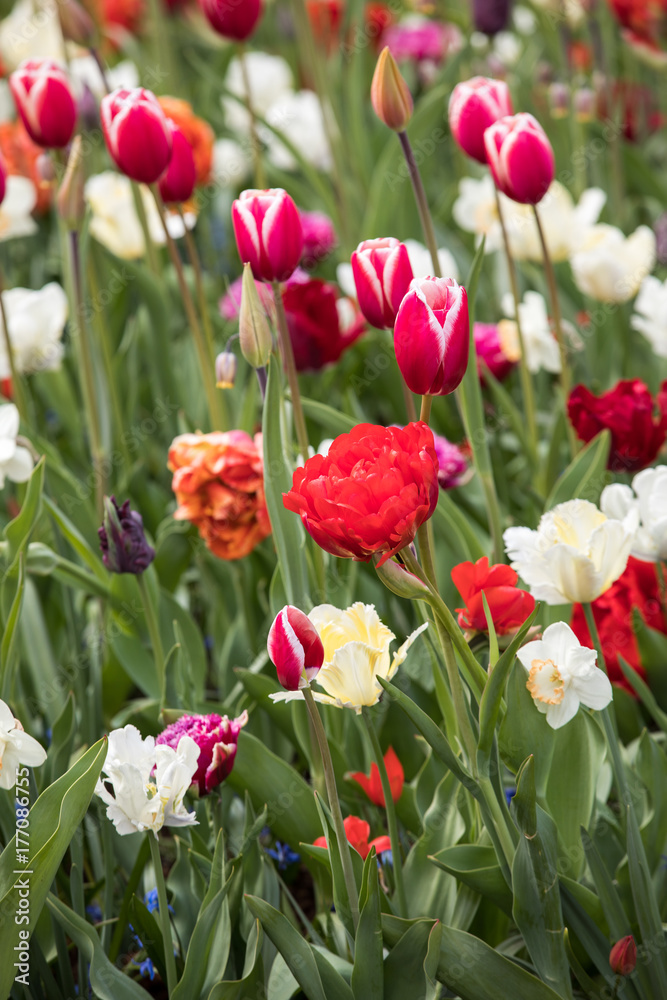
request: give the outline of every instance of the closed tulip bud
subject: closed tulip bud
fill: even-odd
[[[523,204],[537,204],[545,195],[554,178],[555,162],[553,150],[546,134],[535,118],[526,112],[500,119],[485,132],[484,139],[489,167],[496,185],[500,191],[513,200]]]
[[[565,117],[569,114],[570,106],[570,91],[567,85],[559,82],[555,82],[550,85],[548,94],[549,100],[550,111],[553,118],[561,118]]]
[[[376,571],[379,578],[390,591],[398,596],[409,599],[422,599],[429,594],[428,588],[422,581],[394,559],[390,559],[380,566],[376,564],[381,560],[378,555],[374,560]]]
[[[142,517],[138,512],[130,510],[130,501],[126,500],[119,508],[114,496],[104,498],[104,515],[103,524],[98,530],[104,565],[111,573],[130,573],[136,575],[143,573],[155,558],[155,551],[148,543],[145,536]]]
[[[9,76],[9,85],[20,117],[29,135],[37,145],[47,148],[61,148],[67,146],[71,139],[76,125],[77,111],[76,101],[67,76],[54,60],[35,58],[26,60]]]
[[[388,127],[397,132],[401,132],[405,130],[412,116],[413,110],[413,100],[409,89],[388,46],[385,46],[380,55],[375,70],[371,86],[371,101],[375,112],[379,119]]]
[[[484,142],[484,132],[497,120],[512,114],[513,109],[509,89],[504,81],[479,76],[457,84],[451,94],[448,111],[450,130],[455,141],[466,154],[482,164],[487,163],[487,155]]]
[[[289,691],[293,691],[306,687],[319,671],[324,661],[324,647],[317,631],[307,615],[295,607],[288,605],[276,616],[269,632],[267,643],[269,657],[276,667],[279,681],[282,687]]]
[[[68,229],[73,230],[79,229],[83,221],[85,213],[84,186],[85,181],[82,154],[82,144],[81,135],[76,135],[70,151],[64,176],[56,200],[58,213]]]
[[[171,133],[172,145],[172,151],[168,166],[158,181],[158,188],[163,201],[181,203],[192,197],[196,182],[196,166],[192,148],[185,135],[181,129],[168,118],[167,123]]]
[[[272,335],[263,306],[258,293],[250,264],[244,264],[241,303],[239,317],[239,340],[242,354],[247,362],[254,368],[261,368],[267,364],[272,348]]]
[[[609,963],[613,972],[618,975],[623,976],[628,976],[636,969],[637,951],[636,944],[632,936],[628,935],[614,944],[610,952],[609,959]]]
[[[229,389],[233,388],[235,380],[237,368],[237,363],[235,355],[230,352],[226,351],[218,354],[215,360],[215,367],[216,387],[222,389]]]
[[[597,101],[596,95],[593,89],[587,87],[583,87],[576,90],[573,95],[573,104],[575,117],[578,122],[585,123],[592,121],[595,117]]]
[[[427,277],[422,279],[414,279],[398,310],[394,330],[394,343],[397,362],[406,384],[411,391],[418,394],[445,395],[454,391],[460,383],[467,368],[469,349],[469,316],[466,290],[452,279]]]
[[[67,41],[71,41],[84,46],[89,46],[95,35],[95,24],[88,11],[75,0],[60,0],[57,7],[63,38]]]
[[[284,281],[291,276],[301,259],[303,247],[303,233],[299,212],[292,198],[282,189],[254,190],[244,190],[232,204],[232,222],[238,250],[242,263],[250,263],[255,279],[269,281]]]
[[[226,38],[237,41],[243,41],[251,35],[261,17],[263,8],[262,0],[199,0],[199,5],[212,27],[217,33]]]
[[[172,151],[172,134],[161,106],[152,92],[143,88],[127,89],[121,88],[105,96],[101,103],[101,124],[107,147],[112,158],[120,170],[131,179],[141,183],[152,184],[160,178],[168,166]]]
[[[391,237],[363,241],[351,255],[351,262],[357,297],[361,311],[370,324],[379,329],[393,328],[399,306],[413,278],[413,273],[408,254],[407,247],[396,238]]]
[[[478,31],[489,35],[493,35],[505,29],[509,20],[511,0],[472,0],[472,9],[474,28]]]

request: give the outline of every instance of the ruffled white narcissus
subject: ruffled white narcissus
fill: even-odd
[[[46,752],[39,742],[25,732],[19,720],[15,719],[9,707],[4,701],[0,700],[0,789],[13,789],[16,782],[16,769],[23,764],[33,767],[42,765],[46,759]]]
[[[667,466],[661,465],[640,471],[633,479],[631,486],[620,484],[612,484],[603,490],[601,498],[601,509],[610,518],[622,520],[635,511],[639,517],[639,524],[632,539],[631,555],[640,560],[653,562],[667,559]]]
[[[529,642],[518,651],[517,657],[528,674],[526,685],[539,711],[546,715],[546,721],[554,729],[560,728],[573,719],[577,712],[580,704],[596,710],[602,710],[611,702],[613,697],[611,684],[606,674],[596,666],[597,653],[592,649],[582,646],[571,628],[565,622],[558,622],[551,625],[544,631],[542,639]]]
[[[6,479],[20,483],[25,482],[29,479],[33,468],[33,459],[29,449],[17,444],[17,437],[19,429],[19,413],[17,407],[11,403],[0,405],[0,490],[4,485]]]

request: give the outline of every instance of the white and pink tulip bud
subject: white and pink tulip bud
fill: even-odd
[[[77,116],[77,105],[69,80],[60,66],[52,60],[40,58],[26,59],[9,78],[9,85],[19,115],[31,139],[38,145],[45,148],[62,148],[68,145],[74,132]]]
[[[478,76],[456,85],[451,95],[449,105],[449,122],[452,136],[461,149],[469,156],[483,164],[487,163],[487,156],[484,140],[484,131],[501,118],[512,115],[513,111],[509,88],[504,81]]]
[[[513,116],[502,118],[486,130],[484,138],[488,164],[497,188],[510,199],[523,204],[537,204],[545,195],[554,178],[555,170],[555,160],[552,146],[542,127],[534,117],[527,113],[521,113]]]
[[[152,92],[143,88],[127,89],[120,88],[102,98],[100,109],[102,129],[107,147],[112,158],[120,170],[132,180],[140,183],[151,184],[156,182],[168,167],[172,153],[172,132],[160,104]]]
[[[414,276],[408,253],[407,247],[396,238],[389,237],[363,241],[351,255],[351,263],[359,306],[364,316],[371,325],[379,329],[393,328],[397,312]]]
[[[303,252],[303,232],[299,212],[292,198],[282,189],[256,190],[244,190],[232,204],[232,222],[238,250],[242,263],[250,263],[255,279],[269,281],[284,281],[291,276],[298,265]]]
[[[406,384],[413,393],[444,396],[454,391],[461,382],[468,364],[470,334],[467,295],[466,290],[453,279],[428,277],[413,280],[398,310],[394,330],[394,343],[397,362]]]
[[[276,667],[279,681],[282,687],[289,691],[294,691],[306,687],[319,671],[324,661],[324,649],[319,634],[307,615],[294,606],[287,605],[277,615],[270,629],[267,642],[268,655]]]

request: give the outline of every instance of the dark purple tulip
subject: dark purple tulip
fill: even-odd
[[[124,573],[141,574],[148,568],[155,556],[155,551],[147,542],[144,531],[142,517],[138,512],[130,510],[130,501],[126,500],[120,508],[113,497],[104,497],[104,521],[98,532],[104,565],[109,571],[120,574]]]
[[[493,35],[505,29],[509,20],[512,0],[472,0],[472,14],[475,29],[488,35]]]

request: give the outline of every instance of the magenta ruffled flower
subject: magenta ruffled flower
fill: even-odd
[[[470,479],[469,462],[461,448],[449,441],[443,436],[434,433],[434,446],[439,465],[438,476],[439,487],[446,490],[463,485]]]
[[[325,259],[337,245],[338,239],[332,220],[324,213],[316,211],[300,211],[303,234],[303,251],[301,261],[301,265],[307,269]]]
[[[392,54],[397,61],[412,60],[418,63],[428,62],[438,65],[449,55],[454,53],[462,47],[462,34],[456,25],[430,20],[416,14],[386,29],[382,36],[382,42],[390,48]]]
[[[222,717],[216,714],[200,715],[184,715],[166,728],[156,739],[156,744],[165,744],[176,749],[180,739],[186,735],[192,738],[200,749],[196,772],[193,777],[192,785],[198,784],[200,796],[208,794],[217,786],[222,783],[232,770],[236,754],[239,735],[241,730],[248,722],[248,714],[245,710],[238,718],[231,720],[226,716]]]
[[[484,382],[484,365],[491,373],[498,381],[502,381],[509,373],[516,363],[504,354],[497,325],[475,322],[473,331],[474,341],[477,358],[477,366],[480,379]]]

